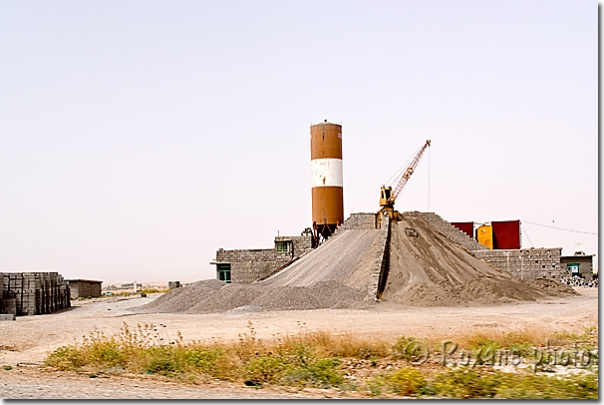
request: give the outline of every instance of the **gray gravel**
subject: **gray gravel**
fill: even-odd
[[[370,305],[363,300],[367,293],[367,287],[371,274],[371,266],[375,244],[379,232],[375,230],[345,230],[330,239],[311,253],[306,255],[290,266],[266,280],[252,284],[225,283],[215,279],[203,280],[172,291],[146,305],[135,309],[139,312],[175,312],[198,313],[218,313],[228,311],[252,311],[257,312],[265,310],[293,310],[331,308],[361,308]]]

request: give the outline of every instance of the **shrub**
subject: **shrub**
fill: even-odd
[[[418,370],[411,368],[402,368],[389,377],[388,380],[394,392],[404,396],[408,396],[417,395],[426,385],[426,381],[422,373]]]
[[[225,358],[224,350],[219,349],[192,348],[187,350],[182,350],[184,363],[190,366],[194,369],[213,376],[217,374],[219,370],[218,363]]]
[[[147,373],[156,373],[164,375],[170,375],[182,371],[181,366],[172,359],[166,358],[152,358],[147,367]]]
[[[244,378],[250,380],[262,383],[275,383],[280,380],[287,366],[287,362],[284,357],[276,355],[265,355],[251,360],[248,364],[243,367],[243,372]]]
[[[325,388],[341,385],[344,381],[343,375],[340,369],[340,360],[332,358],[322,358],[316,360],[288,367],[284,372],[283,381],[288,385],[311,386]]]
[[[490,398],[495,396],[497,386],[500,382],[498,377],[500,377],[498,373],[486,372],[479,370],[462,368],[441,373],[435,378],[433,385],[436,393],[446,397],[457,398]]]
[[[435,392],[447,397],[458,398],[498,398],[521,399],[598,399],[598,377],[596,373],[590,373],[562,376],[527,373],[483,372],[472,370],[458,369],[439,374],[434,381]]]
[[[45,362],[46,365],[59,370],[76,370],[86,364],[86,359],[82,355],[81,351],[73,346],[62,346],[53,351],[47,358]]]
[[[416,356],[415,349],[422,343],[414,337],[409,337],[401,336],[397,341],[392,347],[393,357],[399,359],[410,361],[414,361]]]
[[[497,389],[497,398],[522,399],[598,399],[598,378],[596,373],[588,373],[569,376],[569,375],[561,377],[553,375],[528,374],[510,375],[508,379],[503,380],[501,384]]]

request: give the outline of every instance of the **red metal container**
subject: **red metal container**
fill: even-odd
[[[513,220],[509,221],[493,221],[491,222],[493,230],[494,246],[495,249],[520,249],[521,245],[520,222],[519,220]]]
[[[451,224],[460,230],[465,233],[470,237],[474,238],[474,222],[452,222]]]

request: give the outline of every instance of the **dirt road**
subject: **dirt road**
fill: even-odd
[[[475,307],[438,307],[422,308],[380,304],[371,310],[329,309],[301,311],[278,311],[247,313],[199,314],[142,314],[130,309],[148,302],[154,298],[104,299],[75,302],[73,309],[54,314],[19,318],[12,322],[0,322],[0,365],[10,365],[14,367],[11,371],[0,369],[0,398],[193,398],[247,398],[323,396],[324,392],[259,391],[240,387],[181,386],[177,384],[173,390],[163,383],[142,377],[134,379],[119,377],[89,379],[85,377],[39,371],[36,366],[42,364],[47,354],[58,347],[78,341],[95,327],[109,335],[118,332],[124,322],[131,326],[142,324],[158,324],[158,338],[168,341],[175,339],[179,330],[186,341],[194,340],[217,341],[237,340],[239,333],[249,332],[249,321],[260,339],[270,339],[279,335],[296,334],[304,330],[325,330],[337,333],[348,332],[390,340],[402,335],[423,338],[453,339],[457,336],[482,331],[520,331],[531,330],[548,332],[563,331],[582,333],[584,328],[597,325],[598,315],[598,289],[578,288],[579,296],[553,299],[531,303]]]

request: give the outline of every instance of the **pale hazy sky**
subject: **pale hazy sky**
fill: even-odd
[[[343,124],[345,214],[378,211],[379,187],[429,139],[433,145],[396,203],[399,210],[433,211],[450,221],[485,221],[513,219],[592,233],[598,233],[598,2],[581,0],[539,0],[257,1],[30,1],[0,2],[0,271],[56,270],[68,278],[93,278],[108,282],[192,280],[215,277],[215,268],[209,264],[218,248],[271,248],[275,234],[296,235],[311,224],[309,125],[326,120]],[[598,253],[598,235],[560,231],[524,222],[523,247],[563,247],[563,254],[572,254],[575,243],[582,242],[589,254]]]

